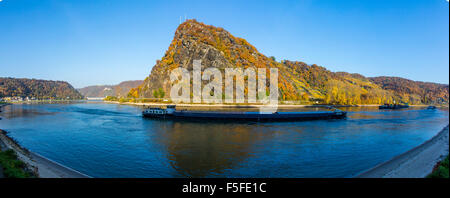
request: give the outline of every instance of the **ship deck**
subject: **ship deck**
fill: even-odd
[[[172,114],[168,115],[143,115],[149,117],[154,117],[171,118],[187,120],[191,119],[224,120],[240,120],[247,121],[245,120],[258,121],[292,121],[330,119],[341,119],[346,117],[346,112],[336,111],[324,111],[302,112],[279,112],[271,113],[249,112],[222,112],[200,111],[176,111]]]

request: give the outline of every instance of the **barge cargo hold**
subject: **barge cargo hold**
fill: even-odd
[[[175,111],[175,105],[168,105],[166,109],[160,108],[149,108],[143,111],[142,114],[144,117],[153,118],[181,119],[193,119],[198,120],[202,119],[213,120],[230,120],[253,121],[292,121],[315,120],[338,119],[345,118],[347,113],[343,111],[336,109],[333,111],[326,111],[304,112],[279,112],[271,113],[249,112],[222,112],[200,111]]]

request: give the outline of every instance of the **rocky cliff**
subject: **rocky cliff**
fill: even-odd
[[[226,68],[273,68],[278,68],[279,75],[278,84],[280,100],[289,101],[317,102],[331,104],[372,104],[389,103],[394,100],[415,103],[430,102],[422,100],[424,93],[396,94],[396,90],[384,89],[383,85],[361,75],[342,72],[332,72],[323,67],[316,65],[309,65],[303,62],[283,60],[279,62],[262,54],[244,39],[235,37],[223,28],[206,25],[195,20],[188,20],[180,25],[176,30],[174,38],[162,59],[157,61],[150,74],[140,86],[130,91],[129,96],[136,98],[170,97],[170,89],[172,85],[169,76],[171,70],[180,67],[186,68],[189,72],[193,70],[193,60],[202,60],[202,70],[206,67],[215,67],[222,71]],[[448,94],[439,94],[434,99],[448,102]],[[448,91],[448,87],[441,88]],[[168,94],[157,94],[161,92]]]

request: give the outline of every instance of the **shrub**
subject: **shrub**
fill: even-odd
[[[119,101],[121,103],[128,102],[128,99],[124,98],[120,98]]]
[[[426,177],[431,178],[449,178],[449,160],[448,156],[441,162],[440,162],[439,166],[428,176]]]
[[[26,171],[25,170],[26,166],[25,165],[22,161],[18,160],[16,153],[12,150],[7,150],[5,151],[1,151],[0,154],[0,164],[3,168],[3,170],[5,177],[12,178],[27,178],[32,176],[31,174]]]
[[[113,96],[106,96],[104,100],[107,101],[118,101],[118,98]]]
[[[157,89],[159,90],[154,90],[153,92],[153,96],[156,98],[164,98],[165,94],[164,90],[161,88]]]

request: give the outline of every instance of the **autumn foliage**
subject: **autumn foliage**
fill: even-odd
[[[38,99],[81,99],[84,97],[68,83],[63,81],[53,81],[32,79],[16,78],[0,78],[0,97],[26,97]]]
[[[279,92],[279,100],[284,101],[300,101],[306,103],[335,104],[351,105],[358,104],[378,104],[398,102],[406,102],[412,104],[435,103],[448,103],[448,85],[407,81],[397,79],[377,78],[367,78],[359,74],[353,74],[342,72],[332,72],[321,66],[307,64],[303,62],[282,60],[278,62],[274,57],[268,57],[262,54],[252,45],[242,38],[235,37],[222,28],[204,24],[195,20],[188,20],[178,26],[173,40],[161,60],[157,61],[150,74],[141,86],[131,90],[128,95],[134,98],[152,98],[161,90],[166,93],[170,93],[171,84],[169,80],[169,72],[178,67],[182,67],[192,71],[192,60],[201,59],[203,63],[213,64],[204,66],[208,67],[213,66],[222,71],[227,67],[246,69],[250,67],[255,68],[278,68],[279,74],[278,84]],[[171,97],[166,94],[162,97]],[[245,93],[249,92],[245,88]]]

